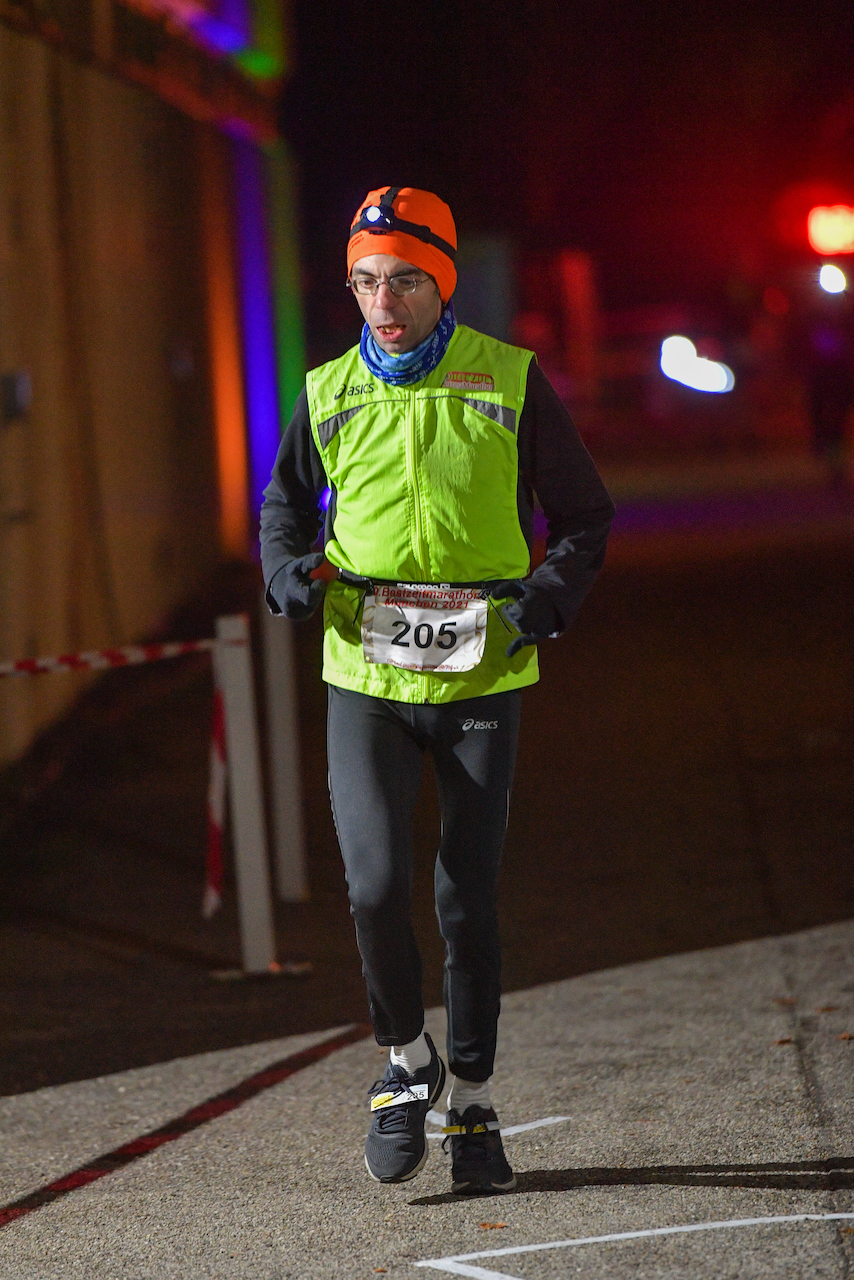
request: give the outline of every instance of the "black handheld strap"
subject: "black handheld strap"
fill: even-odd
[[[442,583],[425,583],[403,582],[397,579],[388,579],[370,576],[361,576],[339,568],[338,573],[339,580],[346,584],[369,590],[379,586],[395,586],[399,587],[428,586],[455,589],[480,589],[486,597],[491,594],[491,588],[504,584],[504,580],[496,580]]]

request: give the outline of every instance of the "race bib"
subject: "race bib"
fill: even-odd
[[[474,668],[483,657],[487,622],[488,603],[478,588],[401,584],[392,586],[379,586],[365,599],[361,629],[365,662],[387,664],[412,671],[462,672]]]

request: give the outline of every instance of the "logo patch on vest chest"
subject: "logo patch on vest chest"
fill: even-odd
[[[442,384],[443,387],[462,390],[478,390],[492,392],[495,388],[494,380],[491,375],[484,373],[461,371],[451,371],[446,376]]]
[[[375,384],[369,383],[348,386],[346,383],[336,390],[333,396],[334,402],[345,396],[353,396],[367,394],[372,394],[376,389]]]

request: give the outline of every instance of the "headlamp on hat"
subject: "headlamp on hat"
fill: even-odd
[[[456,250],[454,246],[431,230],[429,226],[419,224],[400,218],[393,209],[393,201],[402,189],[391,187],[382,197],[379,204],[368,205],[363,208],[358,219],[352,226],[350,232],[351,239],[361,231],[367,231],[373,234],[387,234],[391,231],[403,232],[427,244],[431,244],[449,257],[452,263],[456,256]]]
[[[391,229],[393,225],[393,220],[378,206],[375,205],[366,207],[363,211],[363,217],[372,227],[380,225],[387,228]]]

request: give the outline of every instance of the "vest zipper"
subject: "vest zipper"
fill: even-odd
[[[414,392],[409,391],[409,409],[407,417],[406,454],[407,475],[413,497],[416,551],[422,581],[429,581],[428,567],[429,558],[425,544],[421,504],[421,496],[418,476],[416,440],[416,397]],[[416,677],[419,681],[424,703],[428,702],[427,692],[428,686],[427,677],[422,673]]]
[[[409,411],[407,417],[407,430],[406,451],[408,479],[413,496],[415,527],[415,549],[422,581],[428,581],[427,565],[429,557],[425,546],[421,504],[421,496],[418,476],[416,440],[416,398],[413,392],[409,392]]]

